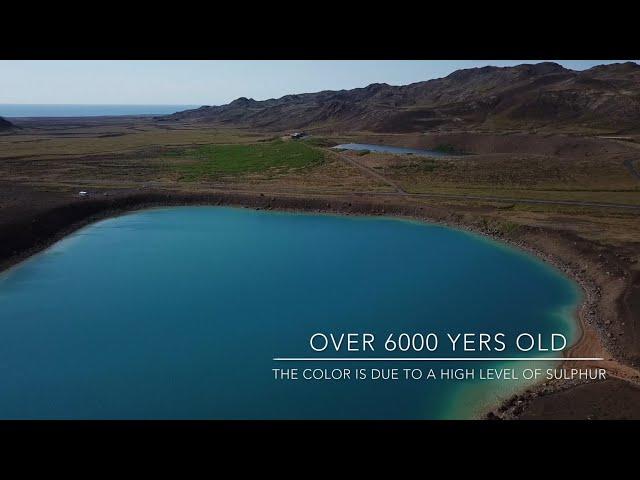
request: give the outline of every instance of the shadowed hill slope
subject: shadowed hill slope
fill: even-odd
[[[14,128],[14,125],[10,122],[6,120],[2,117],[0,117],[0,131],[3,131],[8,130]]]

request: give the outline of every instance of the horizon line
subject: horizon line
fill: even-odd
[[[90,106],[190,106],[203,105],[205,104],[191,103],[24,103],[2,102],[0,100],[0,105],[40,105],[63,106],[73,105]]]

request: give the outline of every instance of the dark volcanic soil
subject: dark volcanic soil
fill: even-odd
[[[541,397],[527,407],[519,418],[525,420],[533,420],[540,419],[549,420],[560,419],[593,420],[630,419],[640,420],[640,386],[614,378],[610,378],[604,381],[579,385],[573,388]]]
[[[0,131],[4,131],[12,129],[14,126],[12,123],[2,117],[0,117]]]

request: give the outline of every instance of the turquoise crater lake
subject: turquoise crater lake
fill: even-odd
[[[577,334],[572,315],[581,296],[576,285],[550,266],[529,255],[474,234],[425,223],[389,218],[283,213],[219,207],[178,207],[146,210],[104,220],[81,229],[39,254],[0,275],[0,419],[378,419],[471,418],[524,383],[499,381],[275,381],[271,368],[282,367],[273,357],[312,357],[307,341],[314,332],[371,332],[383,340],[390,332],[447,332],[564,333],[572,342]],[[366,367],[454,368],[468,365],[435,363],[428,365],[370,364]],[[285,366],[304,368],[363,367],[351,361],[332,365],[312,362]],[[507,363],[483,362],[475,367],[502,366]],[[439,351],[418,356],[442,356],[451,352]]]

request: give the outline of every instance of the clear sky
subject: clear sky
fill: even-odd
[[[0,61],[0,103],[107,104],[174,104],[213,105],[225,103],[242,96],[259,100],[279,97],[287,94],[362,87],[377,82],[399,85],[445,76],[458,69],[489,65],[503,66],[538,62],[525,60],[501,61],[484,60],[462,61],[232,61],[52,61]],[[570,69],[583,70],[599,64],[616,62],[599,60],[556,61]]]

